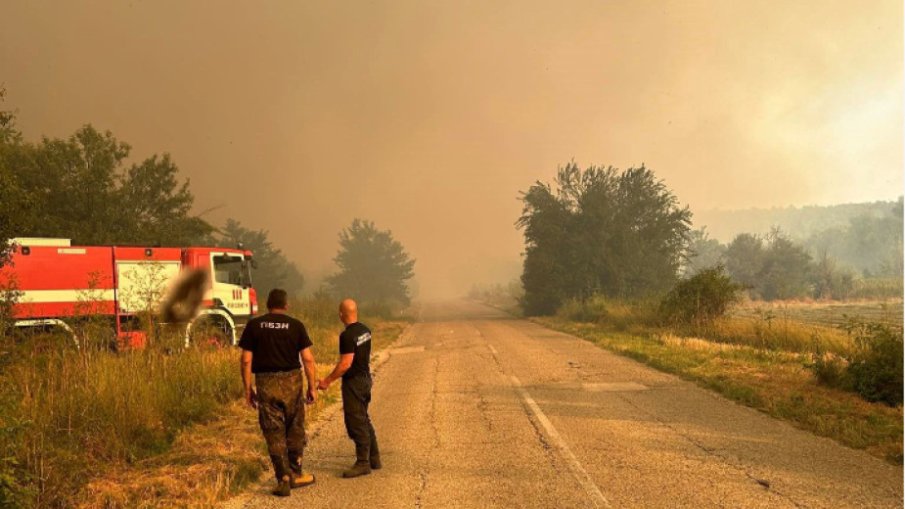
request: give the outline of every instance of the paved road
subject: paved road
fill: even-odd
[[[400,343],[394,346],[376,374],[372,415],[383,452],[384,469],[362,478],[346,480],[338,476],[353,460],[353,446],[345,435],[340,412],[322,424],[306,452],[307,466],[319,476],[316,486],[295,491],[290,499],[274,499],[259,488],[251,498],[233,501],[232,507],[259,508],[298,507],[351,508],[478,508],[495,507],[556,508],[635,507],[902,507],[902,469],[795,428],[673,377],[600,349],[587,342],[474,304],[462,303],[426,306],[423,318]]]

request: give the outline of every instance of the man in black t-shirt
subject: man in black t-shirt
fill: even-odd
[[[288,496],[291,489],[312,484],[315,476],[302,471],[302,458],[306,440],[304,426],[305,404],[312,404],[316,399],[316,363],[311,351],[312,343],[302,322],[287,315],[288,303],[286,291],[274,288],[267,298],[268,313],[250,320],[244,330],[238,346],[242,347],[241,366],[246,401],[253,408],[257,408],[261,427],[275,471],[277,486],[273,493],[279,496]],[[303,363],[309,389],[305,395],[300,369]],[[252,388],[252,373],[255,380],[255,389]]]
[[[345,299],[340,305],[340,319],[346,326],[339,339],[340,360],[330,375],[320,381],[318,388],[325,391],[335,379],[342,377],[342,395],[344,419],[348,435],[354,441],[356,448],[356,463],[348,470],[343,472],[343,476],[349,478],[369,474],[372,470],[381,468],[380,456],[374,429],[368,414],[368,406],[371,399],[372,381],[369,366],[371,347],[371,331],[363,324],[358,321],[357,305],[353,299]]]

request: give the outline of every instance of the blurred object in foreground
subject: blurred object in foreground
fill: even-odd
[[[193,319],[199,312],[203,301],[203,297],[209,281],[209,276],[207,271],[200,269],[188,269],[183,271],[173,283],[161,304],[161,321],[166,322],[187,322]]]

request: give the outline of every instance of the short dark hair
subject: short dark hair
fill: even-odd
[[[268,309],[287,309],[288,299],[287,293],[284,289],[275,288],[270,291],[268,296],[266,305]]]

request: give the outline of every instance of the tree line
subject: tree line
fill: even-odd
[[[718,264],[724,265],[729,275],[743,286],[753,298],[768,300],[810,297],[820,299],[843,299],[852,297],[857,280],[884,278],[888,280],[901,280],[903,273],[903,209],[901,200],[888,205],[882,214],[861,215],[853,217],[845,227],[835,227],[815,233],[802,242],[794,240],[787,234],[775,227],[767,236],[748,233],[739,234],[729,243],[723,244],[711,238],[704,229],[693,231],[688,249],[688,261],[684,268],[687,276]]]
[[[582,170],[575,162],[560,167],[552,184],[537,182],[522,193],[523,210],[517,224],[525,236],[524,266],[521,281],[525,291],[521,304],[526,315],[551,314],[570,299],[585,300],[595,295],[628,300],[663,298],[681,281],[709,269],[702,277],[729,293],[741,290],[758,299],[849,298],[858,277],[889,276],[902,279],[902,199],[889,208],[887,215],[854,217],[848,228],[838,228],[813,236],[807,244],[796,242],[777,228],[767,235],[741,234],[725,245],[709,237],[705,230],[691,230],[692,211],[681,205],[668,187],[645,166],[622,169],[594,166]],[[859,260],[872,259],[873,263],[859,273],[829,254],[831,245],[850,247]]]
[[[108,131],[101,131],[90,125],[85,125],[66,138],[43,137],[38,141],[27,141],[17,126],[15,111],[0,110],[0,266],[8,259],[8,239],[18,237],[53,237],[68,238],[81,245],[127,245],[175,246],[208,245],[234,246],[240,243],[255,254],[254,285],[262,292],[278,286],[297,296],[303,291],[306,281],[297,265],[272,243],[266,230],[249,228],[230,218],[219,228],[196,213],[189,180],[180,178],[178,167],[168,154],[153,155],[139,162],[129,160],[131,147]],[[409,304],[408,282],[414,275],[414,262],[389,230],[380,230],[370,221],[356,219],[339,234],[340,249],[334,259],[339,270],[330,277],[322,290],[337,296],[354,296],[364,301]],[[0,104],[4,98],[5,91],[0,87]]]

